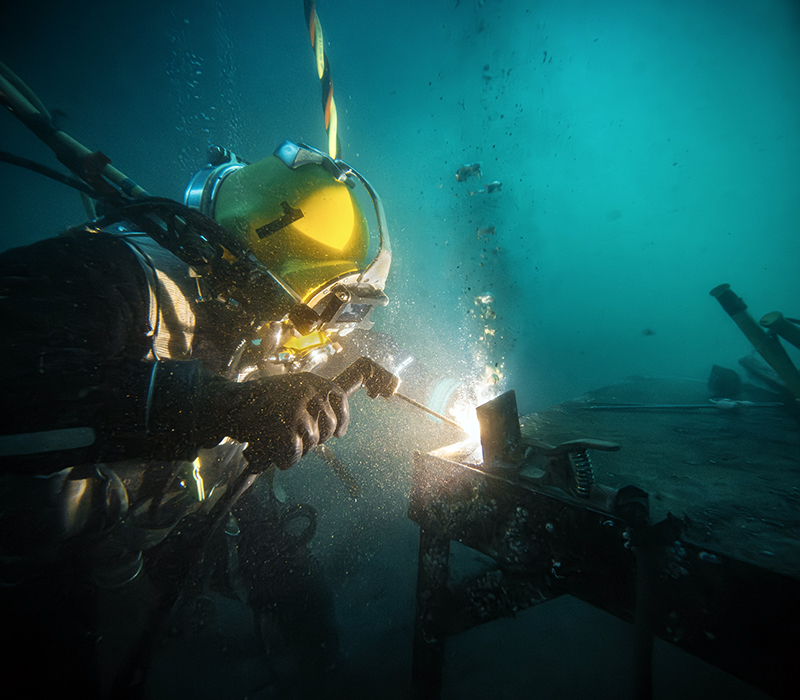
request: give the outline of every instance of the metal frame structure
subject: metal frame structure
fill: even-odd
[[[686,522],[672,515],[657,523],[650,523],[647,493],[633,485],[616,490],[594,483],[587,449],[619,449],[615,444],[592,440],[576,440],[556,446],[521,439],[514,392],[510,392],[479,408],[483,461],[450,459],[442,452],[415,455],[409,518],[420,526],[420,538],[412,681],[416,700],[434,700],[441,696],[444,649],[446,638],[566,594],[571,595],[635,625],[634,686],[638,699],[652,697],[652,641],[655,635],[777,698],[795,697],[800,683],[800,580],[736,559],[685,539]],[[458,584],[451,581],[449,554],[452,539],[493,559],[495,568]]]

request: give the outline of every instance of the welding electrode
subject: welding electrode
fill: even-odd
[[[395,393],[394,396],[403,400],[423,411],[431,415],[448,424],[453,426],[466,433],[465,428],[455,421],[437,412],[410,398],[399,393]]]

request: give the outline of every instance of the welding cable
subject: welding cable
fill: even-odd
[[[317,71],[321,86],[322,107],[324,115],[325,127],[328,137],[328,154],[335,159],[341,157],[341,147],[338,137],[338,120],[336,106],[333,94],[333,85],[330,73],[329,61],[324,49],[324,40],[323,33],[319,18],[315,10],[315,0],[304,0],[304,5],[306,22],[309,32],[311,44],[315,54]]]
[[[112,166],[110,159],[99,151],[93,152],[55,126],[50,114],[32,90],[14,73],[4,64],[0,62],[0,106],[5,107],[52,150],[58,160],[74,174],[99,194],[114,199],[120,191],[129,198],[134,199],[149,196],[146,191],[121,172]]]
[[[4,151],[0,151],[0,162],[4,162],[38,173],[58,182],[65,184],[77,190],[82,193],[95,198],[98,196],[96,192],[82,181],[70,176],[59,172],[49,167],[26,158],[10,153]]]

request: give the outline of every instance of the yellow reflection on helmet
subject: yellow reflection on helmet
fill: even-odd
[[[351,242],[355,229],[356,214],[349,188],[342,183],[337,182],[330,186],[319,189],[302,198],[299,208],[303,215],[300,219],[296,220],[293,225],[298,232],[309,239],[338,251],[344,251]]]
[[[244,238],[244,243],[261,263],[293,289],[304,302],[310,299],[316,291],[337,278],[357,271],[365,265],[368,252],[369,232],[365,216],[347,184],[338,181],[320,165],[308,164],[292,170],[274,155],[262,160],[234,171],[223,180],[215,197],[214,218],[225,227]]]

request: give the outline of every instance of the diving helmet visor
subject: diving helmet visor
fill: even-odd
[[[375,257],[360,273],[357,278],[357,284],[373,287],[377,290],[384,290],[391,262],[391,247],[384,209],[380,198],[367,180],[356,170],[340,159],[334,159],[322,152],[305,144],[299,144],[286,140],[276,148],[273,154],[291,169],[295,170],[309,164],[319,165],[338,181],[346,184],[351,188],[355,188],[356,182],[360,182],[369,196],[373,206],[378,229],[378,250]]]
[[[209,151],[209,163],[192,178],[184,196],[184,203],[211,217],[232,233],[233,244],[225,246],[234,257],[248,261],[266,274],[259,276],[273,293],[266,295],[263,286],[256,290],[244,285],[255,296],[270,297],[262,306],[275,306],[281,315],[292,307],[296,311],[288,316],[301,334],[313,329],[341,335],[356,327],[369,328],[371,311],[389,302],[383,291],[391,264],[391,251],[384,209],[379,197],[366,178],[347,164],[307,145],[284,140],[268,158],[250,164],[222,147],[212,146]],[[370,199],[377,228],[368,224],[354,190],[359,182]]]

